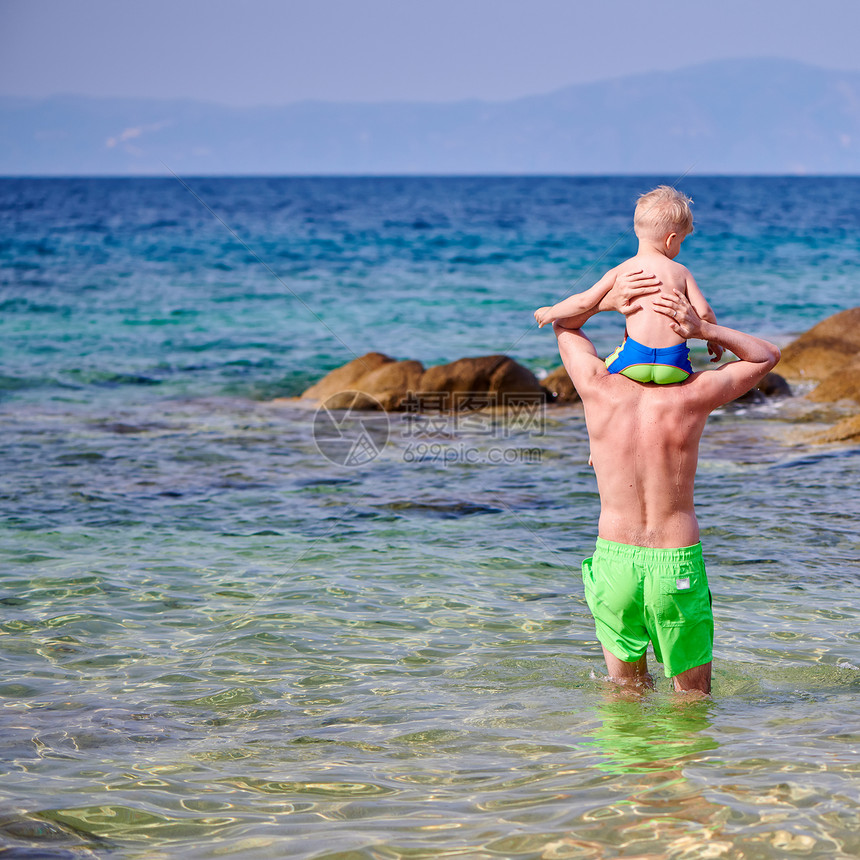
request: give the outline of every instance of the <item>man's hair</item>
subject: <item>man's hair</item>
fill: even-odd
[[[634,229],[637,235],[644,233],[658,238],[673,232],[686,236],[693,231],[693,217],[690,207],[692,199],[671,186],[662,185],[638,197],[634,215]]]

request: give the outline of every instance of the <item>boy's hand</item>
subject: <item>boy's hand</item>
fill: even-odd
[[[554,307],[548,306],[546,307],[541,307],[534,312],[534,316],[538,324],[538,328],[542,328],[547,324],[551,323],[556,319],[552,312]]]
[[[718,362],[722,357],[724,350],[716,341],[708,341],[707,344],[708,353],[713,356],[710,362]]]
[[[634,271],[619,273],[616,278],[614,286],[599,304],[599,310],[616,310],[628,317],[642,309],[642,305],[635,301],[645,295],[659,293],[661,282],[655,275],[646,273],[642,269]]]

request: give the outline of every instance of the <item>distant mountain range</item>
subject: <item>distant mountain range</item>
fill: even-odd
[[[60,96],[42,99],[0,97],[0,175],[164,175],[170,170],[182,175],[487,174],[860,174],[860,72],[833,71],[773,58],[712,62],[672,72],[655,72],[565,88],[548,94],[502,102],[466,101],[451,103],[343,103],[303,102],[276,107],[237,108],[188,100],[127,99]]]

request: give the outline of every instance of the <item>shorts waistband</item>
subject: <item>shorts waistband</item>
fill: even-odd
[[[694,560],[702,557],[702,546],[701,541],[692,546],[676,548],[655,548],[624,544],[606,540],[598,537],[596,541],[596,549],[602,553],[633,560],[660,562],[676,562]]]
[[[690,353],[686,341],[667,347],[649,347],[635,340],[628,335],[623,346],[629,351],[637,352],[641,354],[647,354],[652,361],[656,361],[661,358],[675,359],[679,357],[685,357]]]

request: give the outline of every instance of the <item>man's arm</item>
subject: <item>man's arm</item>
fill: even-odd
[[[693,383],[711,409],[729,402],[745,393],[758,383],[780,360],[780,351],[775,345],[760,338],[701,319],[685,296],[675,289],[672,296],[659,296],[653,303],[655,310],[672,318],[670,327],[682,337],[715,342],[736,355],[739,361],[726,363],[718,368],[694,374]]]
[[[597,376],[608,373],[604,363],[599,357],[591,340],[578,328],[569,328],[558,321],[553,324],[553,329],[557,337],[560,356],[563,364],[576,390],[581,393]]]
[[[551,317],[545,321],[559,323],[564,329],[577,330],[592,316],[601,311],[615,310],[627,316],[641,310],[641,305],[636,304],[636,300],[645,295],[659,292],[661,282],[654,274],[647,274],[642,270],[620,273],[615,269],[606,275],[615,273],[613,285],[606,291],[601,290],[601,297],[590,307],[563,317]],[[535,312],[540,328],[543,324],[538,316],[541,311],[552,311],[558,305],[553,308],[542,308]],[[600,286],[600,281],[590,290],[578,295],[583,296]],[[571,299],[579,298],[574,295]]]

